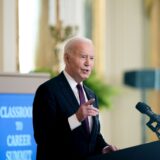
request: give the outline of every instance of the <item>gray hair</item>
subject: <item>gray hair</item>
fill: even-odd
[[[73,46],[78,42],[81,43],[82,42],[83,43],[87,43],[93,45],[93,43],[91,39],[85,37],[75,36],[73,37],[72,37],[66,41],[65,45],[64,46],[64,53],[67,53],[71,51]]]

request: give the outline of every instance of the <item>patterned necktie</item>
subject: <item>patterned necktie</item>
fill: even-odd
[[[84,104],[85,102],[85,98],[83,90],[81,84],[77,84],[78,94],[79,92],[80,105]],[[86,118],[82,121],[82,124],[85,128],[86,129],[88,134],[90,133],[89,126],[88,117]]]

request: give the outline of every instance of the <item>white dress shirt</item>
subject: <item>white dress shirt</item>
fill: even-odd
[[[63,72],[73,92],[79,104],[80,104],[79,96],[77,86],[77,82],[64,70]],[[81,125],[81,121],[80,123],[76,116],[76,114],[74,114],[68,118],[68,120],[71,130],[72,130],[80,126]],[[92,120],[91,116],[88,117],[90,130],[91,132],[92,124]],[[86,94],[84,90],[84,87],[83,90],[85,96],[85,100],[88,101]],[[83,86],[83,84],[81,81],[81,85]]]

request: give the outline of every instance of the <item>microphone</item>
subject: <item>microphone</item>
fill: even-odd
[[[156,114],[153,112],[152,111],[150,107],[146,104],[141,102],[138,102],[136,106],[137,111],[138,110],[143,114],[145,114],[149,116],[152,121],[157,122],[160,124],[160,116]]]
[[[141,102],[138,102],[136,106],[136,110],[137,109],[142,113],[147,115],[151,118],[150,119],[146,124],[152,131],[156,133],[156,134],[160,141],[160,115],[158,115],[153,112],[152,111],[150,107],[146,104]]]

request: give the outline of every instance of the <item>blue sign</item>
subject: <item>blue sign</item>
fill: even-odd
[[[36,158],[36,144],[34,140],[33,134],[32,117],[32,106],[34,95],[35,94],[0,94],[0,160],[35,160]]]

